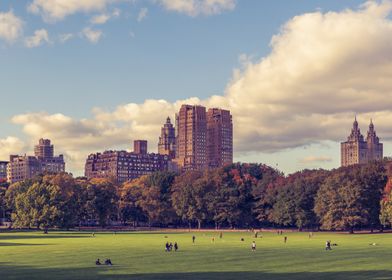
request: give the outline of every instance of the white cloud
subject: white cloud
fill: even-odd
[[[111,17],[110,15],[106,14],[99,14],[101,15],[97,15],[92,18],[91,17],[90,23],[95,24],[105,24]]]
[[[309,156],[300,160],[299,162],[303,164],[309,164],[318,163],[331,162],[332,160],[332,158],[328,156]]]
[[[21,19],[14,15],[13,11],[8,11],[10,12],[2,13],[0,11],[0,39],[2,39],[10,43],[14,42],[15,41],[22,35],[23,29],[23,22]]]
[[[121,12],[119,9],[114,9],[112,13],[108,14],[109,13],[105,13],[98,15],[97,15],[91,18],[90,23],[95,24],[104,24],[112,18],[115,18],[120,16]]]
[[[234,9],[236,5],[236,0],[155,0],[168,10],[186,14],[191,16],[206,15],[211,15],[218,14],[224,11],[229,11]]]
[[[51,22],[61,20],[70,15],[74,14],[78,12],[88,12],[101,11],[105,9],[107,5],[113,2],[112,0],[34,0],[28,7],[29,11],[35,14],[40,14],[47,21]]]
[[[98,43],[98,42],[101,38],[103,34],[104,33],[100,30],[94,30],[88,27],[82,30],[81,35],[83,37],[90,41],[90,42],[94,44]]]
[[[385,122],[390,121],[392,117],[392,82],[390,78],[392,71],[392,21],[387,17],[391,12],[391,2],[368,2],[356,11],[350,10],[323,13],[317,12],[300,15],[289,20],[282,28],[279,34],[271,39],[271,53],[257,62],[249,63],[244,70],[235,72],[233,80],[227,87],[225,99],[235,118],[237,151],[276,151],[326,140],[340,141],[344,139],[349,130],[355,112],[361,115],[362,124],[367,124],[370,117],[377,116],[377,125],[382,132],[382,137],[391,138],[392,134]]]
[[[26,47],[31,48],[37,47],[42,45],[44,43],[50,43],[49,36],[47,30],[43,29],[40,29],[35,31],[33,36],[28,37],[25,39],[25,43]]]
[[[60,42],[63,43],[64,43],[70,40],[74,37],[74,34],[70,33],[63,33],[65,34],[60,34],[59,37]]]
[[[9,160],[9,155],[21,153],[24,149],[25,148],[25,144],[18,138],[10,136],[6,138],[0,139],[0,159],[3,160]]]
[[[137,21],[140,22],[146,17],[148,13],[148,9],[146,8],[141,8],[139,12],[137,17]]]

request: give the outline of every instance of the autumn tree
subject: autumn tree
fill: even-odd
[[[149,225],[156,224],[166,225],[172,223],[176,221],[178,217],[175,211],[172,206],[171,197],[171,192],[170,188],[174,181],[175,177],[175,173],[169,172],[157,172],[152,174],[144,176],[140,179],[141,196],[137,203],[138,206],[147,214]]]
[[[137,226],[139,222],[143,222],[147,221],[147,215],[139,205],[142,198],[142,189],[143,183],[140,181],[144,179],[139,179],[141,178],[124,183],[119,190],[119,195],[120,199],[119,204],[119,210],[120,218],[123,223],[130,222],[135,226]]]
[[[100,226],[105,227],[109,221],[117,218],[117,213],[118,207],[117,206],[118,199],[117,190],[115,184],[112,180],[108,179],[93,179],[88,182],[87,189],[87,194],[86,209],[92,219],[96,219],[99,223]]]

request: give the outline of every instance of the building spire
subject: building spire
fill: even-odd
[[[356,113],[355,115],[355,119],[354,120],[353,127],[356,131],[358,127],[358,123]]]

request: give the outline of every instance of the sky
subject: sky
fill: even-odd
[[[88,154],[109,149],[132,149],[132,141],[136,139],[148,139],[150,152],[156,151],[160,128],[168,116],[173,117],[183,103],[226,108],[232,111],[234,126],[234,161],[266,163],[288,173],[307,168],[334,168],[340,166],[340,143],[348,137],[355,114],[364,135],[372,118],[378,135],[384,144],[384,156],[390,156],[392,152],[392,50],[392,1],[353,1],[282,0],[272,1],[246,0],[0,0],[0,160],[7,160],[10,154],[32,153],[34,144],[42,137],[52,139],[56,153],[65,154],[67,170],[77,175],[82,175],[85,160]]]

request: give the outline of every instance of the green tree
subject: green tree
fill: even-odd
[[[169,172],[157,172],[150,175],[142,177],[139,183],[142,191],[141,196],[137,203],[138,207],[139,205],[147,215],[148,221],[150,225],[155,224],[166,225],[175,222],[178,218],[175,211],[172,206],[171,195],[171,185],[173,184],[175,177],[175,173]]]
[[[117,218],[117,214],[118,206],[117,204],[118,200],[117,190],[115,185],[112,180],[104,179],[91,179],[87,187],[87,193],[86,210],[89,214],[90,218],[97,220],[100,226],[105,227],[109,221]]]
[[[202,224],[211,220],[212,218],[210,206],[209,202],[210,202],[215,193],[216,186],[212,177],[212,173],[208,171],[204,172],[204,173],[196,171],[188,171],[177,177],[172,187],[172,196],[173,206],[177,213],[183,221],[187,221],[190,227],[193,222],[196,222],[199,229],[201,228]]]
[[[47,230],[50,227],[59,226],[64,213],[60,210],[63,203],[61,199],[61,192],[59,187],[40,183],[34,183],[27,191],[17,194],[15,200],[15,210],[12,215],[12,219],[15,227],[35,227]]]

